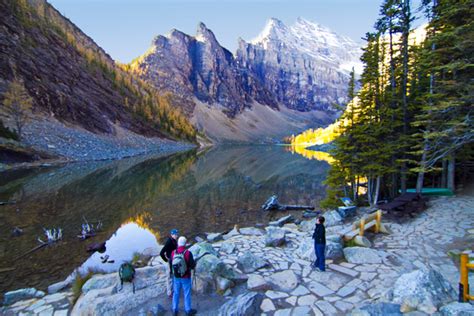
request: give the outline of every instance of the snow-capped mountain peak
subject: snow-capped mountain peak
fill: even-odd
[[[259,46],[266,50],[270,50],[278,48],[278,46],[284,45],[286,49],[294,54],[303,54],[310,58],[333,64],[342,71],[348,73],[354,66],[356,73],[362,73],[362,67],[359,58],[361,52],[359,44],[347,37],[339,35],[327,27],[300,17],[289,27],[279,20],[274,18],[269,19],[262,32],[255,38],[248,42],[253,45]]]
[[[249,42],[253,44],[257,44],[261,43],[265,45],[265,43],[272,39],[277,40],[285,36],[284,34],[288,32],[286,25],[278,19],[274,18],[270,18],[267,22],[264,28],[259,35]]]

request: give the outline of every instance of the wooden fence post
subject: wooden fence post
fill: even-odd
[[[382,212],[381,210],[377,210],[375,220],[376,218],[375,233],[379,233],[380,232],[381,224]]]
[[[360,224],[360,229],[359,227],[360,231],[359,234],[360,236],[364,236],[365,222],[365,217],[363,217],[362,219],[361,217]]]
[[[459,293],[459,302],[466,302],[467,300],[467,296],[469,292],[468,275],[468,270],[467,266],[469,257],[468,258],[468,254],[462,253],[461,252],[460,259],[460,272]]]

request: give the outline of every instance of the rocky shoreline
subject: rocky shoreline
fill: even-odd
[[[122,159],[142,155],[167,155],[188,150],[197,147],[193,144],[155,137],[151,138],[136,134],[120,127],[115,125],[115,135],[96,134],[77,127],[68,126],[54,119],[37,117],[31,120],[24,128],[22,144],[12,141],[6,143],[22,148],[47,154],[51,158],[27,162],[0,164],[0,171],[16,169],[29,168],[46,165],[58,165],[70,162],[113,160]]]
[[[309,266],[314,258],[311,235],[315,219],[300,222],[291,216],[286,216],[264,228],[250,227],[234,229],[226,234],[214,233],[207,235],[207,240],[196,243],[190,249],[199,260],[193,285],[193,304],[201,315],[389,315],[474,315],[474,305],[467,303],[457,303],[457,291],[455,287],[459,279],[457,267],[446,252],[447,247],[462,238],[467,242],[459,251],[467,249],[474,256],[471,242],[474,238],[473,197],[436,198],[429,202],[430,207],[413,219],[384,221],[384,234],[368,234],[367,238],[349,246],[342,241],[340,234],[351,226],[353,221],[368,211],[360,208],[355,217],[344,218],[336,211],[326,212],[327,240],[327,272],[319,272]],[[49,286],[48,294],[31,288],[5,293],[5,305],[0,311],[4,315],[30,314],[47,315],[168,315],[170,302],[165,293],[166,266],[158,256],[153,256],[146,267],[137,269],[134,295],[130,284],[125,284],[121,291],[117,273],[95,275],[85,283],[75,305],[70,285],[74,278]],[[453,216],[459,220],[448,221]]]

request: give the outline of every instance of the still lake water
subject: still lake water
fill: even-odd
[[[325,192],[323,183],[329,166],[327,162],[307,159],[280,146],[222,146],[199,152],[195,150],[163,158],[138,157],[116,161],[107,161],[69,164],[61,167],[40,168],[0,174],[0,201],[17,201],[13,204],[0,206],[0,296],[7,291],[30,286],[44,289],[50,284],[63,280],[78,267],[114,271],[125,260],[130,260],[134,252],[140,252],[147,248],[156,249],[165,239],[170,229],[177,228],[190,240],[197,235],[204,236],[206,232],[221,232],[229,230],[237,223],[241,227],[265,224],[288,213],[283,212],[273,213],[261,211],[260,207],[271,194],[278,194],[280,203],[318,205]],[[44,239],[43,228],[61,227],[64,231],[62,241],[17,259],[22,255],[38,245],[37,237]],[[103,228],[100,234],[85,241],[76,238],[85,219],[90,222],[102,221]],[[107,241],[107,251],[103,254],[96,253],[91,255],[84,250],[91,242]],[[14,227],[20,227],[24,232],[20,237],[13,237],[11,233]],[[100,256],[109,255],[116,263],[101,263]]]

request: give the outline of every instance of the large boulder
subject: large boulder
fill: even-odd
[[[331,242],[327,242],[326,246],[325,257],[326,259],[337,260],[342,259],[344,256],[343,248],[342,244],[338,243]]]
[[[276,247],[284,245],[286,241],[285,236],[285,232],[283,229],[275,227],[268,227],[267,229],[267,233],[265,237],[265,245],[271,247]]]
[[[260,306],[265,295],[255,292],[248,292],[233,298],[220,307],[218,314],[220,316],[251,316],[255,315],[260,314]]]
[[[255,256],[253,253],[249,252],[245,252],[244,254],[238,257],[237,262],[238,268],[245,273],[250,273],[267,266],[268,264],[266,260],[260,257]]]
[[[391,295],[392,301],[401,305],[401,312],[408,312],[417,310],[429,314],[435,313],[441,306],[456,300],[456,292],[449,283],[440,273],[430,268],[431,269],[422,269],[401,275],[395,283]]]
[[[198,294],[211,294],[215,292],[216,290],[216,283],[213,278],[212,276],[205,274],[200,274],[195,276],[195,278],[193,286],[193,290]]]
[[[382,258],[378,251],[370,248],[358,247],[348,247],[343,249],[344,256],[348,262],[356,264],[378,264],[382,263]]]
[[[166,277],[165,267],[147,267],[136,269],[136,273],[134,281],[135,289],[135,293],[132,292],[132,285],[126,282],[121,289],[116,272],[108,275],[94,276],[89,284],[74,306],[71,315],[111,315],[126,314],[138,308],[147,302],[158,297],[164,293],[166,288]],[[116,281],[112,282],[114,278]]]
[[[200,242],[195,244],[191,247],[189,249],[193,255],[194,259],[198,259],[202,257],[206,254],[211,254],[218,257],[219,255],[218,253],[210,243],[206,242]]]
[[[454,302],[440,308],[440,312],[442,316],[474,316],[474,305],[473,305],[469,303],[464,303]]]
[[[268,280],[271,285],[277,290],[285,292],[289,292],[293,290],[297,287],[298,283],[298,279],[296,275],[293,270],[287,270],[283,271],[271,274]]]
[[[216,256],[211,254],[207,254],[202,257],[196,264],[196,275],[209,275],[213,277],[217,275],[225,275],[227,271],[227,267],[225,263],[220,259]]]
[[[325,221],[324,225],[328,227],[337,225],[342,224],[343,219],[342,218],[339,213],[335,210],[333,210],[331,211],[325,212],[323,215],[325,219]]]
[[[7,292],[4,295],[4,300],[3,304],[5,305],[9,305],[13,304],[18,301],[23,300],[35,298],[40,298],[45,296],[45,292],[38,290],[34,288],[26,288],[17,290],[13,291]]]
[[[289,215],[282,217],[275,221],[270,222],[269,225],[272,226],[276,226],[281,227],[285,224],[294,222],[295,220],[294,216],[290,214],[291,215]]]
[[[342,218],[346,218],[352,216],[354,216],[356,212],[356,206],[341,206],[343,207],[338,207],[337,211]]]
[[[86,293],[92,290],[108,288],[108,287],[115,286],[120,283],[120,281],[117,273],[111,273],[109,274],[100,274],[92,276],[87,282],[83,285],[82,290],[83,293]]]

